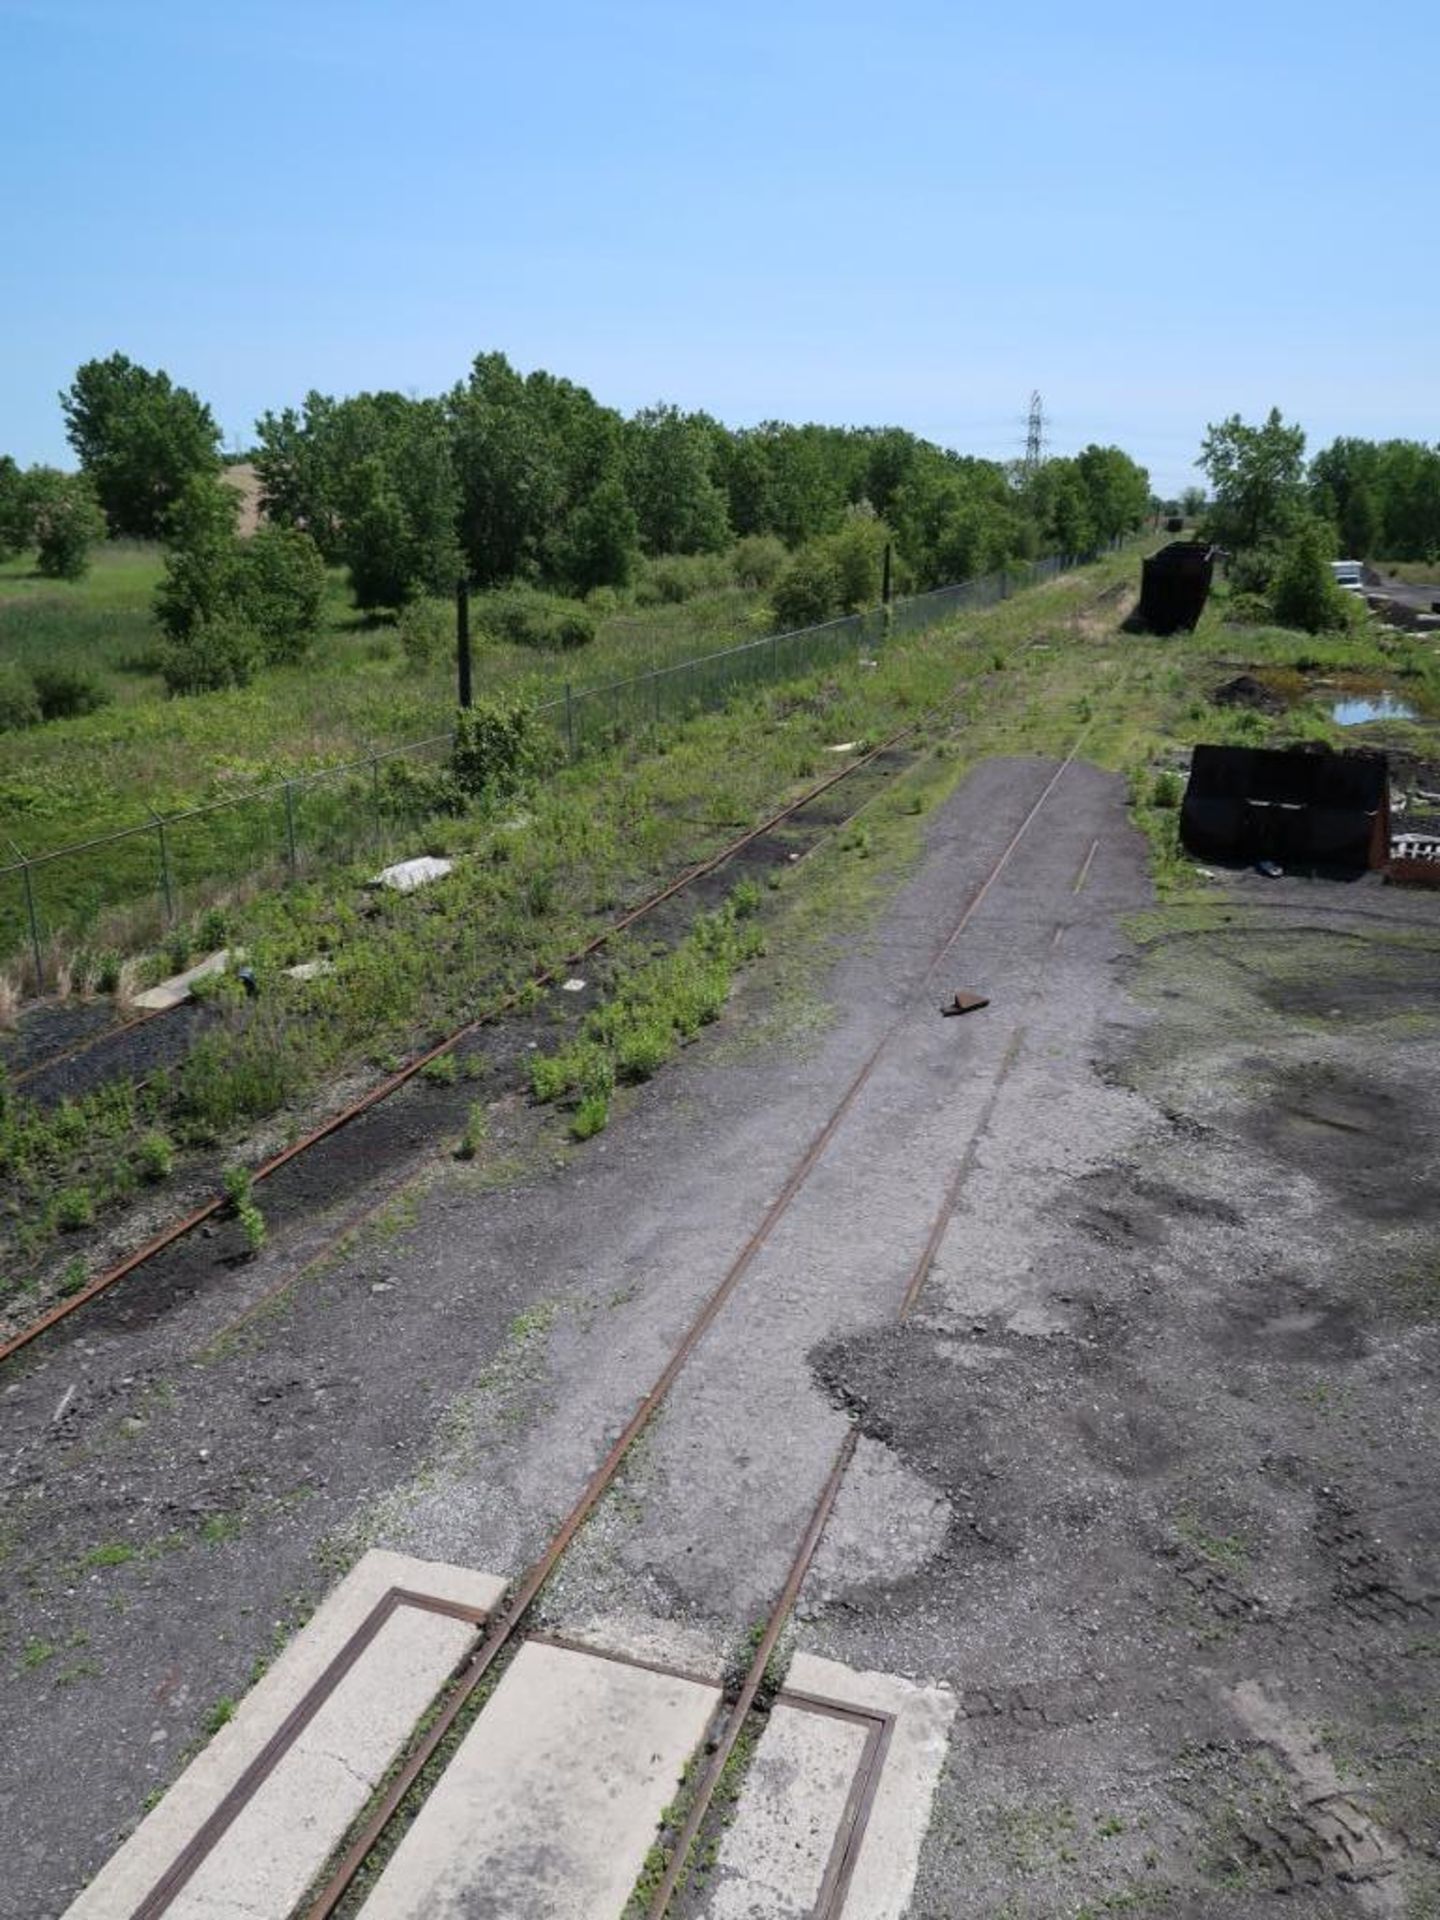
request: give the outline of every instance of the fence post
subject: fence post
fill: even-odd
[[[293,782],[287,779],[285,786],[286,832],[288,862],[293,876],[297,867],[296,841],[293,799]]]
[[[565,700],[565,724],[568,755],[572,761],[576,758],[574,723],[573,698],[571,683],[567,681],[564,688]]]
[[[372,805],[377,831],[380,823],[379,753],[372,753],[370,760],[372,776]]]
[[[14,840],[9,840],[9,844],[21,861],[26,906],[36,977],[35,991],[37,996],[44,992],[43,968],[37,915],[32,882],[30,860]]]
[[[168,858],[164,819],[153,808],[149,808],[157,830],[161,880],[167,925],[173,925],[175,917],[174,904]]]

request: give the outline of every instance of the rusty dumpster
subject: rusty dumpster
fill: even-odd
[[[1389,856],[1389,766],[1383,754],[1242,748],[1196,745],[1181,814],[1181,838],[1187,849],[1202,858],[1363,869],[1384,867]]]

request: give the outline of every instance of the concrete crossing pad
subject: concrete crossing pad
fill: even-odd
[[[746,1777],[734,1819],[722,1843],[705,1912],[708,1920],[842,1920],[900,1920],[907,1910],[955,1708],[954,1695],[879,1673],[861,1673],[829,1660],[797,1653]]]
[[[447,1676],[479,1635],[478,1619],[499,1600],[505,1584],[497,1577],[375,1550],[359,1562],[154,1810],[70,1907],[65,1920],[284,1920],[366,1800]]]
[[[689,1758],[698,1746],[720,1697],[717,1686],[546,1642],[530,1641],[522,1647],[392,1858],[363,1911],[369,1920],[618,1920]]]

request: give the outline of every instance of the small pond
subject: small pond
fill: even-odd
[[[1336,700],[1330,707],[1331,718],[1340,726],[1351,726],[1379,720],[1410,720],[1416,717],[1416,708],[1396,694],[1383,690],[1369,694],[1351,694]]]

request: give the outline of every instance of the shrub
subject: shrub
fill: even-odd
[[[558,741],[544,729],[532,705],[506,696],[495,696],[458,711],[451,769],[462,793],[472,797],[503,797],[549,769],[559,755]]]
[[[280,526],[264,526],[248,539],[239,542],[236,566],[236,609],[258,637],[262,656],[270,663],[292,663],[304,657],[321,626],[326,582],[324,563],[315,542],[304,532]]]
[[[465,1161],[474,1159],[481,1145],[488,1136],[489,1125],[487,1111],[481,1102],[474,1102],[469,1108],[466,1127],[456,1150],[456,1157]]]
[[[465,810],[465,796],[455,775],[446,768],[433,768],[396,757],[381,763],[377,786],[379,807],[389,816],[409,822],[432,814],[457,815]]]
[[[1153,805],[1158,808],[1173,809],[1180,805],[1183,792],[1183,783],[1181,777],[1175,770],[1159,770],[1154,777],[1151,796]]]
[[[138,1170],[141,1178],[149,1184],[157,1184],[170,1176],[174,1163],[174,1150],[170,1141],[162,1134],[154,1133],[149,1135],[141,1142],[138,1154]]]
[[[649,1080],[669,1058],[673,1044],[671,1032],[657,1017],[625,1028],[617,1035],[615,1045],[615,1061],[617,1077],[623,1082],[636,1083]]]
[[[1329,565],[1329,543],[1325,529],[1314,520],[1303,523],[1287,541],[1271,587],[1271,604],[1276,622],[1313,633],[1345,626],[1347,618],[1340,591],[1336,586]]]
[[[821,624],[835,616],[840,609],[842,588],[840,576],[833,559],[823,543],[810,543],[793,557],[775,585],[773,603],[776,624],[784,631]]]
[[[581,1101],[571,1121],[570,1130],[572,1137],[578,1141],[586,1140],[604,1130],[609,1120],[609,1097],[601,1092],[585,1096]]]
[[[653,558],[647,564],[637,590],[637,598],[643,604],[681,604],[703,593],[720,591],[732,584],[732,574],[724,556],[716,553],[672,554]]]
[[[263,1249],[267,1238],[266,1224],[259,1208],[253,1201],[248,1200],[237,1208],[237,1218],[246,1242],[247,1254],[253,1258]]]
[[[32,677],[9,663],[0,663],[0,733],[22,730],[40,724],[42,717],[40,703]]]
[[[421,673],[445,657],[455,657],[455,609],[446,601],[435,598],[421,598],[412,602],[402,610],[397,625],[400,646],[408,668]]]
[[[750,535],[740,540],[732,551],[731,564],[735,580],[741,586],[764,590],[772,586],[786,565],[789,555],[783,541],[773,535]]]
[[[456,1084],[459,1072],[458,1062],[453,1052],[445,1052],[427,1062],[421,1069],[421,1078],[431,1085],[446,1087]]]
[[[39,572],[53,578],[72,580],[81,579],[89,567],[90,548],[105,537],[106,523],[89,482],[83,476],[63,474],[50,469],[34,469],[30,477],[34,533],[38,549],[37,562]]]
[[[181,637],[172,637],[162,651],[161,670],[169,694],[180,696],[248,685],[262,650],[258,638],[251,628],[231,617],[222,617],[194,626]]]
[[[63,1231],[78,1231],[90,1226],[94,1220],[94,1201],[87,1188],[78,1187],[61,1190],[55,1201],[55,1224]]]
[[[60,663],[36,667],[31,674],[42,718],[47,721],[91,713],[109,704],[112,696],[94,675],[74,665]]]
[[[520,585],[487,593],[477,601],[477,618],[483,629],[514,645],[554,651],[573,649],[591,643],[596,631],[595,615],[581,602]]]

